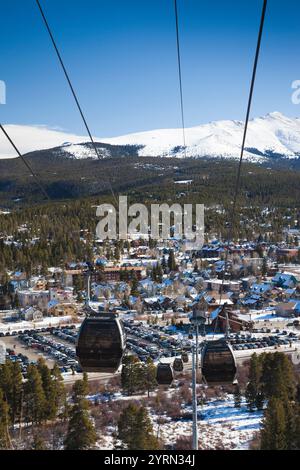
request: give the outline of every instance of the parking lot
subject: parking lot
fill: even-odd
[[[82,371],[76,358],[75,345],[78,332],[78,324],[58,327],[49,327],[20,331],[13,331],[5,335],[1,334],[1,340],[5,343],[7,350],[7,356],[12,360],[20,363],[25,378],[28,364],[36,362],[42,356],[51,369],[56,362],[65,378],[81,375]],[[179,356],[184,352],[190,352],[194,341],[190,335],[184,334],[179,335],[175,330],[169,327],[160,325],[150,325],[140,322],[124,319],[123,323],[127,338],[127,350],[139,357],[140,361],[146,361],[149,356],[156,362],[163,360],[168,362]],[[277,330],[252,333],[241,332],[229,335],[229,340],[235,352],[237,358],[250,355],[257,350],[258,353],[279,348],[283,350],[296,349],[299,345],[299,332],[288,330]],[[208,339],[214,339],[213,335],[208,335]],[[200,336],[199,341],[203,342],[204,338]]]
[[[127,349],[135,354],[143,361],[150,357],[155,361],[166,358],[174,357],[180,355],[182,351],[191,351],[192,342],[189,340],[181,340],[172,336],[169,332],[169,328],[167,327],[155,325],[151,326],[145,325],[140,322],[136,322],[124,321],[124,328],[127,335]]]
[[[54,327],[21,331],[13,331],[9,334],[1,335],[1,340],[5,343],[6,349],[6,355],[10,360],[20,363],[24,377],[26,377],[27,368],[30,363],[36,363],[39,358],[43,357],[50,368],[53,368],[54,364],[58,364],[62,373],[78,373],[82,372],[77,360],[75,352],[75,345],[77,333],[75,329],[75,324],[68,327],[63,327],[59,329]]]
[[[281,332],[278,330],[276,334],[260,335],[242,334],[230,335],[229,340],[234,350],[252,350],[271,347],[289,346],[291,349],[295,343],[299,341],[299,336],[294,332],[289,332],[285,330]]]

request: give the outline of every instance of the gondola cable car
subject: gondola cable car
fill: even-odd
[[[158,384],[161,385],[171,385],[173,381],[174,377],[173,371],[171,365],[168,363],[159,363],[157,366],[156,379]]]
[[[201,362],[202,378],[205,383],[209,385],[228,385],[236,383],[236,379],[237,367],[233,349],[228,339],[230,327],[226,304],[224,304],[219,315],[221,312],[225,314],[226,326],[226,330],[225,337],[220,339],[215,340],[205,341],[201,351]]]
[[[83,371],[88,372],[100,372],[115,373],[120,366],[126,345],[126,339],[122,323],[117,314],[110,312],[96,312],[90,308],[89,315],[83,321],[78,335],[76,347],[76,353],[80,365]]]
[[[205,383],[209,385],[229,385],[235,383],[237,370],[235,357],[234,356],[233,350],[229,342],[224,338],[221,339],[208,341],[205,342],[201,352],[201,363],[202,377]]]
[[[187,352],[185,351],[183,351],[181,355],[181,360],[182,358],[183,363],[188,363],[189,361],[189,357]]]
[[[177,357],[176,357],[173,362],[173,367],[174,371],[178,372],[182,372],[184,368],[183,361],[181,358]]]

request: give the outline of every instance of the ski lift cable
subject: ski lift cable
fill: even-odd
[[[38,186],[41,190],[45,197],[49,200],[51,199],[45,188],[41,182],[39,177],[37,173],[33,170],[30,164],[19,150],[8,133],[7,132],[1,123],[0,124],[0,128],[4,134],[7,139],[10,143],[22,161],[29,171],[31,175],[32,176],[33,176]]]
[[[103,160],[99,152],[92,135],[84,113],[82,108],[79,102],[79,100],[72,83],[68,72],[65,65],[61,54],[59,50],[45,13],[43,9],[39,0],[35,0],[51,40],[53,46],[60,64],[72,94],[81,117],[88,134],[90,140],[94,151],[96,155],[99,160]],[[109,180],[106,180],[109,186],[110,191],[118,208],[118,202],[111,184]]]
[[[263,4],[258,35],[255,56],[254,60],[249,94],[245,121],[240,155],[236,179],[234,196],[232,208],[231,216],[228,228],[227,247],[225,257],[225,262],[223,272],[222,282],[220,294],[220,302],[222,299],[224,282],[225,280],[225,275],[228,258],[229,247],[230,241],[233,236],[233,232],[235,221],[237,202],[240,188],[241,170],[244,153],[247,134],[249,120],[251,108],[256,76],[257,68],[261,46],[262,37],[265,19],[267,4],[267,0],[263,0]]]
[[[178,9],[177,0],[174,0],[175,19],[176,29],[176,40],[177,58],[178,70],[179,86],[180,102],[181,116],[182,132],[183,136],[184,154],[185,158],[187,157],[186,152],[186,141],[185,126],[184,105],[183,94],[182,75],[181,58],[180,37],[179,28]]]

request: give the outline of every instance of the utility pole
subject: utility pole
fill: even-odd
[[[196,357],[196,381],[197,381],[199,369],[199,332],[198,323],[197,321],[195,325],[196,335],[196,353],[195,351]]]
[[[86,295],[85,306],[88,307],[89,307],[90,297],[90,282],[91,276],[90,271],[89,269],[86,275]]]
[[[197,345],[192,347],[192,393],[193,415],[193,450],[198,450],[198,430],[197,403],[196,382],[196,372],[197,370],[195,366],[195,354],[197,359],[198,355],[198,352]]]
[[[199,325],[202,325],[204,327],[206,320],[205,311],[202,305],[198,305],[198,308],[196,308],[190,318],[191,322],[194,326],[196,334],[196,340],[195,345],[192,346],[192,396],[193,418],[193,450],[198,450],[198,427],[197,404],[197,388],[196,390],[198,374],[201,367],[199,369]]]

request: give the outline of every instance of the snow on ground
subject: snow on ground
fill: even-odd
[[[38,321],[26,321],[16,322],[0,323],[0,332],[4,333],[8,331],[19,331],[27,329],[32,329],[53,326],[61,324],[66,324],[73,321],[73,318],[70,316],[61,316],[59,317],[46,317],[42,320]]]
[[[87,158],[98,159],[98,155],[96,154],[94,149],[90,146],[85,144],[68,144],[59,149],[62,150],[67,154],[75,159],[85,159]],[[108,149],[101,147],[97,147],[100,156],[106,157],[110,157],[110,153]]]
[[[202,407],[199,407],[198,414],[199,419],[198,424],[199,448],[215,450],[218,449],[230,449],[234,450],[241,449],[247,449],[254,435],[260,428],[262,417],[262,412],[258,411],[252,413],[248,411],[244,399],[240,409],[234,407],[234,402],[232,394],[225,399],[215,399],[210,401]],[[160,425],[160,436],[166,444],[175,444],[176,440],[181,436],[191,436],[192,428],[192,421],[169,421],[168,423]],[[158,426],[156,423],[155,427],[156,431]]]
[[[184,180],[174,181],[175,184],[190,184],[194,181],[192,179],[190,180]]]
[[[245,450],[249,448],[250,443],[254,436],[260,429],[263,415],[262,411],[249,412],[246,407],[245,399],[242,399],[241,408],[235,408],[233,395],[228,395],[223,399],[213,399],[209,401],[204,405],[198,408],[198,423],[199,449],[221,450],[219,449],[232,450]],[[159,416],[149,409],[149,413],[151,417],[153,424],[154,433],[160,437],[166,446],[173,446],[179,437],[191,437],[192,431],[192,419],[173,420],[169,417],[164,416],[162,422]],[[106,428],[106,432],[102,434],[98,442],[99,449],[112,450],[114,443],[112,433],[115,432],[115,428],[110,426]],[[189,412],[193,411],[190,406],[183,407],[185,411]],[[145,396],[141,397],[126,397],[126,399],[131,399],[145,398]]]

